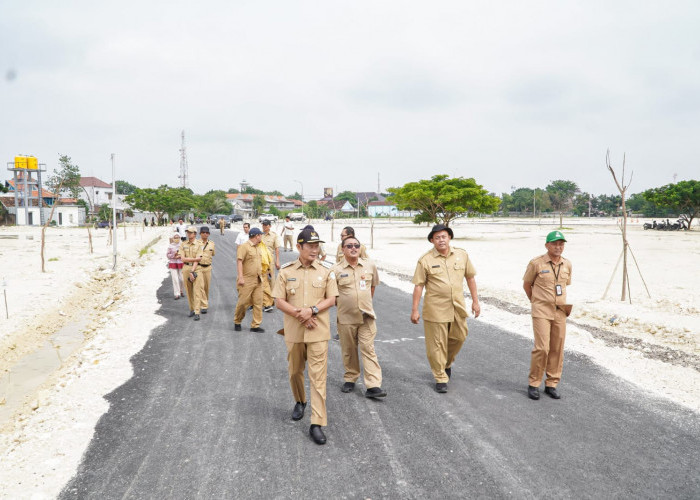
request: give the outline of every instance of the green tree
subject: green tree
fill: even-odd
[[[227,191],[228,194],[236,194],[240,193],[239,189],[233,188],[229,188]]]
[[[219,190],[211,190],[203,195],[195,195],[196,207],[202,215],[215,214],[229,214],[232,210],[231,204],[227,201],[226,192]]]
[[[138,187],[126,181],[120,180],[115,180],[117,194],[126,195],[133,193]]]
[[[195,208],[196,201],[190,189],[186,188],[172,188],[166,185],[162,185],[156,189],[152,188],[136,189],[132,194],[125,196],[125,201],[134,209],[146,212],[152,212],[156,215],[156,219],[160,221],[165,213],[172,218],[177,215]]]
[[[112,216],[112,214],[111,207],[107,204],[105,203],[100,206],[97,216],[99,221],[107,221],[111,220]]]
[[[560,227],[562,226],[563,212],[572,207],[574,196],[579,192],[579,188],[573,181],[559,180],[554,180],[545,189],[552,207],[555,211],[559,213],[560,223]]]
[[[300,193],[296,192],[294,194],[285,196],[287,199],[302,200],[302,197]]]
[[[644,197],[658,207],[665,208],[671,210],[678,215],[685,214],[688,218],[688,227],[690,227],[694,218],[697,217],[700,211],[700,181],[691,180],[681,181],[675,184],[669,184],[661,187],[648,190],[644,192]]]
[[[489,193],[482,186],[477,184],[474,178],[451,178],[447,175],[434,175],[431,179],[408,183],[401,187],[389,189],[390,199],[400,210],[421,210],[420,214],[414,218],[414,223],[427,222],[441,222],[448,226],[455,218],[463,216],[469,216],[481,213],[494,213],[498,208],[501,201],[498,197]]]
[[[260,215],[264,210],[265,203],[265,199],[264,195],[260,194],[256,194],[253,198],[252,206],[256,216]]]
[[[79,198],[80,193],[83,189],[80,184],[81,175],[78,165],[73,164],[71,158],[66,155],[59,155],[59,166],[49,178],[46,183],[48,188],[60,196],[63,192],[68,193],[71,198]],[[61,184],[61,179],[63,181],[61,193],[56,192]]]

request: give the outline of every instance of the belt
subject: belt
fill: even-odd
[[[210,267],[211,264],[199,264],[199,267]]]

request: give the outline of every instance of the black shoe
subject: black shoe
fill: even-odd
[[[340,339],[339,334],[335,334],[334,336],[334,340],[339,341]]]
[[[253,310],[253,306],[249,306],[248,309],[248,311],[252,311]]]
[[[207,314],[207,312],[208,312],[206,308],[202,308],[204,309],[201,309],[201,313],[203,314]]]
[[[241,325],[239,324],[234,324],[234,330],[237,331],[241,331]]]
[[[309,433],[315,443],[319,445],[322,445],[326,443],[326,437],[323,432],[320,426],[315,424],[310,426]]]
[[[345,382],[341,390],[344,393],[349,393],[353,391],[355,387],[355,383],[351,382]]]
[[[195,314],[194,317],[194,321],[198,321],[200,320],[200,316],[199,314]]]
[[[379,398],[384,397],[388,394],[380,387],[375,387],[367,389],[365,396],[368,398]]]
[[[292,414],[292,419],[296,421],[303,419],[306,403],[297,402],[294,407]]]
[[[447,383],[436,383],[435,388],[436,392],[441,393],[447,393]]]
[[[445,368],[444,370],[448,377],[449,378],[451,379],[451,373],[452,369],[450,366],[449,368]]]
[[[266,331],[263,328],[259,327],[253,327],[249,330],[252,332],[264,333]]]
[[[188,317],[193,317],[195,315],[194,311],[190,311]]]
[[[530,399],[537,400],[540,398],[539,389],[536,387],[532,386],[528,386],[528,396]]]
[[[265,312],[272,312],[274,310],[274,306],[267,306],[263,308],[264,313]]]
[[[545,388],[544,392],[552,398],[555,399],[560,399],[561,397],[556,388],[554,387],[545,387]]]
[[[179,294],[178,296],[176,296],[175,295],[174,300],[179,300],[180,298]]]

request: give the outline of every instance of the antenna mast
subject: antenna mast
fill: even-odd
[[[188,166],[186,153],[185,138],[185,133],[184,129],[181,133],[181,138],[180,161],[180,174],[178,177],[180,180],[180,186],[188,189]]]

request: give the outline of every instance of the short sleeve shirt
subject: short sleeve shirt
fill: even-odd
[[[200,265],[212,265],[212,259],[215,254],[215,243],[209,240],[204,244],[200,239],[200,244],[202,247],[202,258],[200,261]]]
[[[242,261],[243,274],[244,278],[253,278],[262,276],[262,265],[260,251],[258,247],[251,244],[249,239],[248,241],[238,246],[237,253],[237,259]]]
[[[373,308],[371,289],[379,284],[379,277],[376,265],[372,262],[359,258],[356,267],[352,266],[345,261],[335,264],[332,268],[338,288],[337,313],[338,324],[362,324],[364,314],[376,319],[376,315]]]
[[[200,241],[195,239],[193,243],[188,240],[181,243],[180,246],[180,254],[182,258],[201,258],[203,255],[201,243]],[[185,262],[184,265],[192,266],[194,262]]]
[[[531,260],[528,264],[522,280],[532,285],[532,317],[554,320],[556,306],[566,304],[566,286],[571,284],[572,265],[570,261],[562,257],[558,264],[553,264],[547,253]],[[556,284],[561,285],[562,295],[556,296]]]
[[[281,246],[277,234],[271,231],[267,234],[263,233],[262,240],[271,252],[274,258],[276,254],[276,250]]]
[[[426,287],[423,308],[423,317],[425,321],[440,322],[453,322],[456,315],[465,319],[468,315],[465,302],[463,285],[465,278],[471,278],[476,275],[476,271],[466,251],[460,248],[451,247],[447,256],[443,256],[434,248],[423,255],[419,260],[412,280],[412,284]]]
[[[338,296],[338,290],[334,275],[329,267],[316,260],[306,268],[299,259],[281,268],[272,292],[273,298],[282,298],[298,309],[316,305],[324,299]],[[287,314],[284,315],[285,342],[301,343],[325,341],[330,340],[330,315],[327,308],[316,316],[317,326],[313,329],[308,329],[295,318]]]

